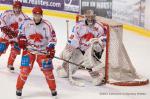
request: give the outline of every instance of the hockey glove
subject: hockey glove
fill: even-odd
[[[5,26],[1,28],[1,31],[5,34],[11,39],[17,37],[18,33],[18,31],[13,31],[7,26]]]
[[[49,46],[46,47],[46,49],[49,55],[46,57],[53,59],[55,54],[55,44],[51,43],[47,45]]]
[[[20,48],[25,49],[27,45],[27,41],[26,36],[19,36],[18,39],[18,43]]]

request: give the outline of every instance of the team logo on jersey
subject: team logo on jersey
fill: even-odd
[[[18,22],[15,22],[10,25],[10,27],[13,29],[11,30],[15,30],[14,31],[18,29]]]
[[[41,42],[43,38],[43,36],[41,34],[37,33],[33,34],[28,37],[33,40],[35,41],[33,42]]]
[[[80,38],[87,40],[85,41],[89,41],[91,38],[94,38],[94,35],[92,33],[88,33],[84,35]]]

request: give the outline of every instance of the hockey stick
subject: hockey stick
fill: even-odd
[[[84,66],[80,64],[77,64],[75,63],[64,59],[56,56],[53,57],[56,59],[61,60],[74,65],[79,66],[79,68],[84,69],[89,71],[93,71],[92,70],[91,68],[87,68]],[[42,54],[49,55],[49,53],[46,53],[46,52],[33,49],[30,50],[36,51]]]
[[[56,56],[53,57],[59,60],[65,61],[65,62],[81,67],[79,68],[83,68],[87,70],[92,71],[92,69],[84,67],[83,65],[77,64],[75,63],[64,59]],[[44,51],[37,50],[33,49],[30,50],[36,51],[42,54],[49,55],[51,54]],[[34,47],[34,44],[29,43],[27,44],[32,46],[33,45]]]
[[[66,62],[80,67],[81,69],[85,69],[89,71],[93,71],[92,70],[91,68],[86,68],[85,66],[78,64],[75,63],[64,59],[56,56],[53,57],[56,59],[58,59]]]

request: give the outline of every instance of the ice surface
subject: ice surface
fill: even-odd
[[[57,87],[58,93],[58,98],[61,99],[114,99],[148,99],[150,96],[150,85],[134,87],[122,87],[110,85],[100,86],[93,86],[91,83],[91,78],[87,72],[88,71],[78,71],[75,75],[76,79],[78,79],[83,82],[85,82],[86,86],[85,87],[81,87],[73,86],[69,84],[68,79],[58,78],[56,73],[55,72],[56,67],[60,65],[61,65],[61,61],[54,59],[54,71],[56,78]],[[128,53],[135,67],[138,72],[139,73],[145,76],[150,79],[150,63],[149,58],[150,60],[150,38],[143,37],[129,31],[125,30],[124,31],[124,36],[123,40]],[[16,99],[15,93],[16,81],[18,76],[21,57],[22,56],[18,56],[14,64],[15,68],[16,68],[15,73],[12,73],[8,72],[7,67],[6,69],[8,56],[10,52],[10,47],[5,54],[3,54],[0,58],[0,99]],[[52,99],[46,82],[44,77],[42,73],[38,67],[37,63],[35,63],[34,67],[24,87],[23,92],[23,99]],[[66,34],[67,29],[66,28],[66,19],[51,17],[44,16],[44,18],[45,18],[51,22],[55,29],[58,41],[56,48],[56,56],[59,56],[60,53],[63,49],[66,42],[67,35]],[[69,21],[69,30],[71,33],[74,22],[75,21],[69,20]]]

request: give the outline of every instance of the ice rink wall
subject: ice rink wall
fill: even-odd
[[[150,0],[107,0],[17,0],[20,1],[23,3],[23,12],[30,14],[31,14],[31,7],[33,7],[36,5],[41,5],[45,10],[44,9],[44,14],[48,16],[58,17],[62,18],[75,19],[77,13],[78,14],[83,13],[83,11],[87,9],[91,9],[95,10],[98,15],[112,19],[116,21],[124,24],[124,29],[130,30],[135,32],[141,35],[148,37],[150,37],[150,15],[149,10],[150,12],[150,5],[149,7],[150,1]],[[10,5],[11,5],[13,1],[18,1],[16,0],[0,0],[0,9],[1,11],[8,10],[12,8]]]

